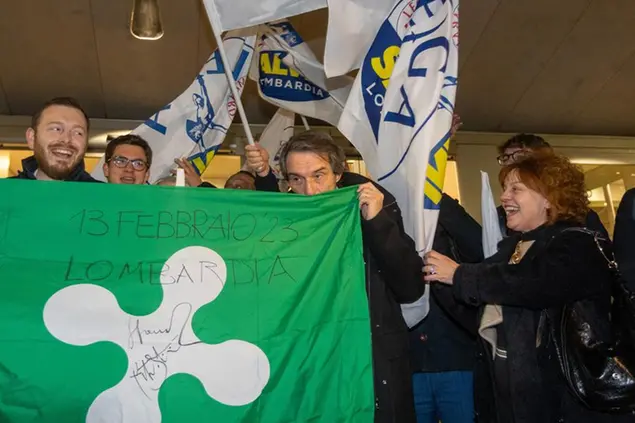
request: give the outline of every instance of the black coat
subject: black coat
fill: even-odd
[[[430,309],[428,315],[410,332],[411,354],[411,361],[414,372],[472,371],[474,366],[476,347],[474,329],[478,308],[453,301],[451,287],[443,284],[432,284],[430,294]],[[460,263],[477,263],[483,261],[482,228],[464,209],[455,199],[443,194],[440,204],[439,218],[433,245],[434,250],[451,258]],[[469,322],[466,329],[465,319]]]
[[[21,160],[23,169],[17,176],[11,178],[20,179],[26,179],[35,180],[37,179],[35,173],[38,168],[38,165],[34,155]],[[65,181],[86,182],[91,182],[100,183],[103,181],[99,181],[91,177],[85,170],[84,162],[83,161],[75,167],[69,176]]]
[[[575,402],[564,385],[553,346],[549,341],[547,330],[538,330],[542,309],[561,307],[565,304],[584,299],[610,302],[610,273],[607,264],[590,235],[578,232],[559,233],[569,224],[559,223],[552,226],[546,226],[522,235],[522,239],[535,239],[534,243],[518,265],[507,264],[521,235],[516,234],[504,239],[499,245],[499,252],[481,264],[461,264],[455,273],[453,291],[457,300],[483,308],[487,304],[497,304],[502,306],[504,320],[501,326],[507,340],[509,386],[514,423],[575,423],[621,421],[605,415],[595,415]],[[511,423],[499,420],[494,392],[493,363],[491,346],[481,339],[479,357],[475,373],[475,396],[479,423]],[[540,331],[541,344],[536,346]]]
[[[384,208],[376,217],[369,221],[362,220],[362,230],[366,268],[367,291],[370,307],[373,359],[374,384],[376,400],[375,423],[415,423],[415,417],[409,358],[408,329],[402,317],[400,303],[413,303],[423,295],[425,288],[422,278],[422,260],[416,251],[414,242],[404,231],[401,213],[394,197],[379,185],[375,184],[384,194]],[[275,176],[271,173],[266,177],[256,177],[256,190],[278,191],[278,185]],[[348,172],[343,174],[337,186],[344,187],[362,184],[371,181],[360,175]]]
[[[622,276],[631,289],[635,289],[635,188],[626,191],[621,201],[617,212],[614,233],[614,246],[615,254]]]

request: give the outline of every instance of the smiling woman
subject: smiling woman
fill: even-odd
[[[567,220],[581,225],[586,219],[589,202],[585,186],[584,175],[582,171],[565,157],[547,153],[533,156],[502,168],[499,177],[503,192],[501,196],[501,202],[507,216],[507,225],[509,229],[520,232],[525,232],[536,228],[547,222],[552,224],[559,220]]]
[[[479,308],[480,323],[475,334],[479,340],[480,357],[475,372],[476,407],[484,421],[543,423],[569,422],[584,423],[632,421],[588,410],[576,401],[563,382],[554,343],[549,339],[548,324],[542,310],[559,311],[578,301],[589,301],[605,310],[610,304],[611,273],[602,254],[589,233],[575,229],[584,225],[588,211],[588,200],[582,171],[565,157],[552,154],[535,154],[503,168],[500,173],[500,181],[504,189],[501,199],[507,218],[507,226],[515,232],[500,243],[496,254],[482,263],[460,265],[433,250],[425,256],[425,280],[452,285],[453,296],[459,301]],[[610,243],[600,235],[598,241],[610,255]]]

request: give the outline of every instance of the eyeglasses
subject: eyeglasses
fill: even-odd
[[[525,156],[528,152],[525,150],[517,150],[510,154],[502,154],[497,157],[497,162],[498,160],[499,165],[503,166],[511,163],[516,161]]]
[[[121,168],[126,168],[128,165],[130,163],[135,171],[143,171],[147,169],[148,165],[144,160],[138,159],[129,159],[125,157],[121,156],[113,156],[109,161],[113,162],[116,167]]]

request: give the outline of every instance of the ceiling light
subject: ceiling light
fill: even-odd
[[[133,0],[133,7],[131,15],[130,27],[130,31],[133,36],[142,40],[158,40],[164,35],[158,0]]]

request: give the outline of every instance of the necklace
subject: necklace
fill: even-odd
[[[524,241],[519,241],[517,244],[513,253],[510,260],[510,264],[514,264],[515,265],[517,264],[521,261],[522,257],[522,250],[521,248]]]

